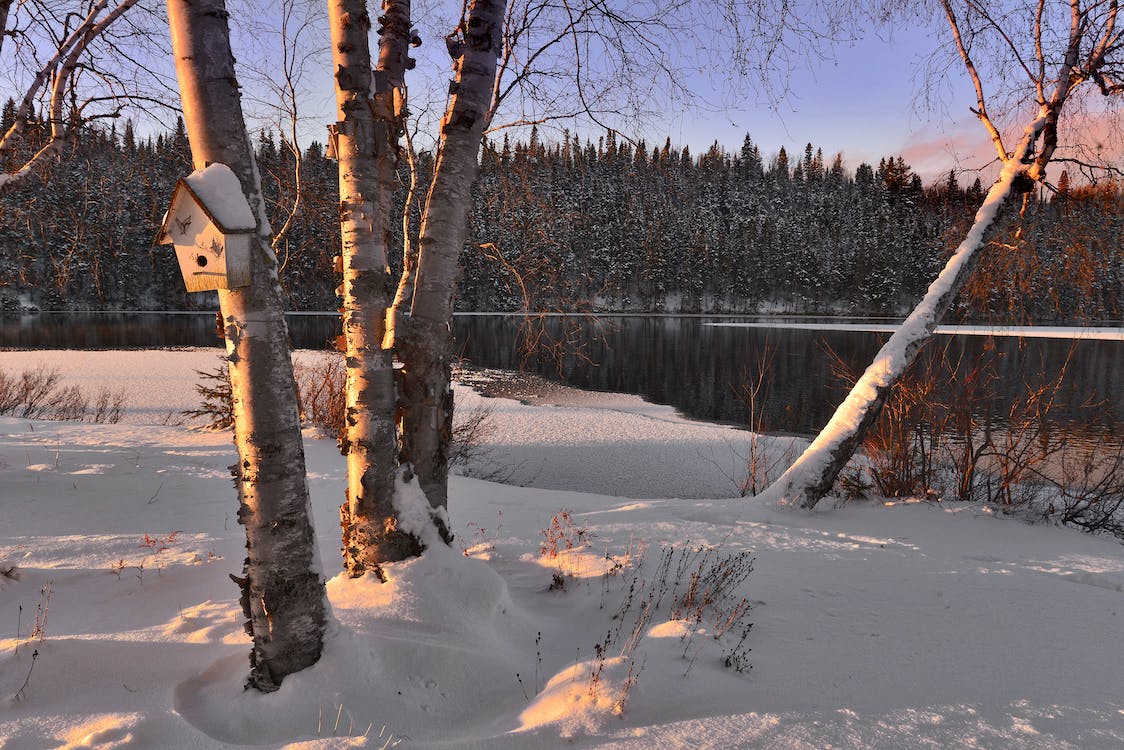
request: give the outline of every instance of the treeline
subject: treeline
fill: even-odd
[[[962,188],[954,175],[928,188],[899,156],[849,169],[838,154],[829,160],[810,143],[797,158],[784,151],[766,160],[749,137],[734,154],[716,145],[697,157],[666,142],[660,147],[623,143],[610,134],[593,143],[569,136],[547,145],[533,131],[528,142],[493,142],[485,148],[470,220],[458,305],[461,310],[593,310],[721,312],[778,311],[890,315],[909,309],[939,269],[984,195],[978,180]],[[62,160],[44,175],[0,192],[0,309],[210,309],[214,298],[184,293],[171,249],[152,244],[176,179],[192,169],[184,127],[141,140],[127,123],[123,131],[84,128]],[[961,311],[966,316],[1045,321],[1104,320],[1124,318],[1124,259],[1121,248],[1121,193],[1114,184],[1071,190],[1063,179],[1059,196],[1033,194],[1022,217],[1016,215],[990,252]],[[278,252],[290,309],[329,310],[336,306],[331,258],[338,253],[336,167],[315,142],[300,155],[300,210]],[[257,137],[257,155],[274,228],[281,227],[297,195],[294,149],[265,132]],[[423,200],[432,156],[421,153],[417,194]],[[401,231],[392,240],[392,266],[401,263]],[[9,104],[0,113],[0,128],[14,111]],[[23,149],[38,146],[34,127]]]
[[[738,153],[729,153],[716,144],[697,158],[666,143],[659,149],[620,143],[610,133],[595,145],[568,138],[561,144],[507,144],[485,151],[473,220],[473,245],[465,255],[466,280],[459,294],[468,309],[544,309],[604,309],[645,311],[894,314],[911,310],[964,234],[985,193],[978,178],[964,188],[953,174],[927,188],[901,157],[886,157],[876,166],[862,163],[851,172],[838,154],[828,160],[810,143],[798,159],[782,150],[767,162],[748,135]],[[959,306],[961,318],[1021,321],[1119,320],[1124,312],[1124,252],[1121,241],[1123,195],[1113,182],[1073,190],[1063,173],[1058,195],[1032,194],[1022,215],[1012,212]]]

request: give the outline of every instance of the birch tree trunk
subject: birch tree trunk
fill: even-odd
[[[7,30],[7,20],[11,6],[15,0],[0,0],[0,52],[2,52],[3,44]]]
[[[249,685],[263,692],[277,690],[285,676],[314,664],[320,658],[327,614],[323,580],[312,527],[295,386],[277,276],[257,170],[242,114],[238,84],[235,76],[224,0],[167,0],[171,37],[187,130],[196,167],[222,162],[236,174],[260,227],[251,240],[251,285],[219,292],[232,390],[238,464],[232,468],[240,500],[238,519],[246,528],[247,544],[244,579],[238,579],[249,633],[253,640]]]
[[[387,310],[393,288],[387,257],[394,207],[398,137],[404,118],[403,75],[407,65],[410,36],[410,5],[408,0],[387,0],[383,7],[379,66],[372,82],[368,34],[371,24],[364,0],[328,0],[335,70],[338,121],[333,128],[339,175],[343,286],[343,326],[346,345],[346,434],[341,437],[341,451],[348,457],[348,495],[340,510],[344,564],[352,578],[370,570],[384,580],[381,564],[419,555],[422,547],[414,536],[398,528],[394,499],[397,453],[393,351],[384,347]]]
[[[448,449],[452,426],[453,396],[450,382],[452,349],[451,324],[459,255],[467,233],[466,223],[472,188],[478,171],[481,140],[496,74],[497,60],[502,51],[502,26],[506,0],[469,0],[464,18],[447,41],[455,72],[446,113],[441,122],[441,136],[433,180],[426,199],[419,239],[419,258],[408,326],[395,337],[399,355],[404,365],[401,375],[402,461],[410,463],[432,507],[447,507]]]

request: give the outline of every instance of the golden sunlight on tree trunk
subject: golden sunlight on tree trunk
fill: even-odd
[[[235,441],[240,462],[232,468],[240,502],[237,518],[246,528],[247,544],[244,579],[235,579],[242,588],[242,603],[253,645],[248,685],[262,691],[276,690],[286,676],[314,664],[321,657],[327,605],[311,519],[296,393],[276,271],[258,175],[245,127],[229,39],[228,16],[223,0],[167,0],[172,43],[188,135],[196,168],[217,162],[228,166],[238,178],[246,199],[257,217],[258,229],[251,241],[251,281],[248,287],[219,291],[233,399]]]
[[[346,502],[340,508],[345,569],[355,578],[370,570],[383,579],[381,564],[416,556],[422,550],[418,539],[398,528],[394,497],[397,457],[393,352],[384,346],[386,317],[393,285],[386,257],[393,215],[398,139],[404,121],[404,74],[410,35],[410,4],[402,0],[387,0],[383,9],[379,66],[372,81],[368,34],[371,25],[364,0],[329,0],[338,115],[333,131],[339,173],[343,287],[343,327],[346,344],[347,396],[345,434],[341,436],[341,450],[348,458],[348,486]]]

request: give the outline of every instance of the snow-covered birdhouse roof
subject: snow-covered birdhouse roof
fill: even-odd
[[[229,167],[220,163],[213,163],[203,169],[196,170],[177,182],[169,207],[163,221],[157,242],[161,244],[171,243],[170,225],[180,202],[186,199],[193,200],[222,234],[226,235],[253,232],[257,227],[257,223],[237,177]]]
[[[215,163],[178,181],[157,240],[160,244],[172,244],[188,291],[192,292],[236,288],[250,284],[250,245],[258,224],[237,177],[227,165]]]

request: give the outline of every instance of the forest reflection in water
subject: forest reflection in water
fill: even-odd
[[[512,317],[475,316],[456,320],[460,356],[474,365],[507,369],[524,368],[580,388],[637,394],[650,401],[672,405],[689,417],[746,426],[751,416],[739,392],[743,384],[752,383],[763,359],[767,362],[758,404],[763,410],[766,431],[810,435],[824,425],[849,386],[838,367],[859,375],[890,334],[877,332],[752,327],[719,327],[704,325],[713,318],[681,316],[621,316],[574,324],[555,318],[544,319],[554,339],[565,338],[580,342],[560,357],[524,356],[516,345],[520,320]],[[990,398],[972,406],[981,415],[1001,424],[1011,405],[1029,390],[1056,379],[1066,366],[1065,378],[1049,418],[1052,425],[1069,430],[1080,429],[1084,437],[1118,443],[1124,435],[1124,394],[1119,384],[1124,376],[1124,344],[1118,341],[942,335],[921,356],[949,358],[963,378],[976,362],[987,360]],[[947,387],[936,390],[936,398],[948,401],[956,396]]]
[[[766,431],[810,435],[824,424],[847,390],[837,363],[859,374],[887,337],[888,333],[779,327],[718,327],[705,324],[730,318],[687,316],[605,316],[594,319],[546,317],[536,322],[549,341],[568,341],[551,355],[522,352],[519,315],[458,315],[454,322],[457,355],[472,366],[513,370],[523,369],[579,388],[637,394],[649,401],[671,405],[690,418],[747,426],[750,416],[739,392],[767,360],[760,400]],[[989,400],[972,407],[1001,423],[1009,405],[1031,389],[1053,379],[1067,366],[1065,380],[1049,418],[1052,427],[1083,432],[1080,436],[1119,445],[1124,439],[1124,344],[1119,341],[942,335],[921,356],[946,356],[965,372],[983,357],[991,363]],[[40,313],[27,315],[0,314],[0,348],[33,349],[104,349],[218,345],[214,313]],[[332,314],[289,315],[290,335],[296,348],[325,348],[338,332],[338,318]],[[953,398],[947,387],[937,389],[936,398]],[[1087,403],[1099,404],[1096,409],[1080,408]]]

